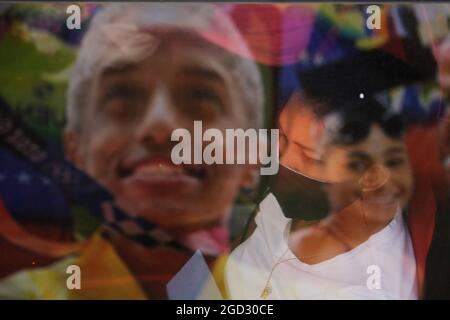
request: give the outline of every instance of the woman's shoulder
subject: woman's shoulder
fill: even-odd
[[[334,237],[330,233],[327,228],[320,225],[313,225],[301,230],[297,230],[291,233],[289,239],[289,248],[298,259],[303,263],[311,265],[326,261],[327,260],[347,251],[347,247],[345,246]]]

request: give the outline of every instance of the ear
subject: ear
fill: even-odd
[[[258,184],[259,180],[259,165],[255,164],[255,165],[248,164],[250,165],[246,165],[241,181],[240,187],[243,190],[247,193],[250,193],[255,190]]]
[[[77,167],[81,170],[84,166],[84,163],[81,156],[79,137],[79,135],[75,134],[73,131],[65,129],[64,133],[63,140],[65,156],[70,161]]]

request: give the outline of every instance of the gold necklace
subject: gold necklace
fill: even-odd
[[[286,254],[289,250],[289,246],[284,252],[283,254],[274,265],[271,270],[267,280],[264,288],[260,295],[260,298],[265,299],[272,293],[272,288],[270,284],[270,281],[272,277],[274,271],[277,266],[285,262],[292,260],[308,258],[314,257],[321,256],[325,255],[325,253],[317,254],[313,255],[296,257],[283,260],[281,260]],[[326,227],[329,231],[330,234],[347,247],[347,248],[346,252],[352,250],[352,246],[349,246],[348,243],[342,241],[341,237],[337,237],[335,232],[334,231],[330,232],[331,228],[327,226]],[[367,219],[365,213],[364,207],[362,206],[361,206],[364,224],[365,224],[366,228],[368,227]]]
[[[267,280],[264,288],[260,295],[260,298],[265,299],[269,296],[272,291],[272,289],[270,285],[270,281],[272,277],[272,275],[276,267],[282,263],[287,261],[296,259],[298,258],[292,258],[284,260],[281,260],[286,254],[288,252],[289,248],[289,246],[284,252],[282,255],[274,265],[271,270]]]
[[[329,253],[323,253],[305,256],[296,257],[283,260],[281,260],[286,254],[289,250],[289,246],[281,256],[271,269],[267,280],[264,288],[260,295],[260,298],[265,299],[272,293],[272,288],[270,284],[270,281],[272,278],[273,273],[276,267],[281,264],[288,261],[295,260],[299,260],[313,257],[322,256]],[[342,242],[342,240],[337,237],[334,233],[328,232],[333,236],[340,242]],[[351,250],[352,248],[348,246],[348,244],[344,243],[347,248],[346,252]]]
[[[301,259],[315,257],[324,255],[324,253],[312,255],[296,257],[283,260],[281,260],[286,254],[289,250],[289,246],[283,254],[274,265],[271,270],[267,280],[264,288],[260,295],[260,298],[265,299],[272,293],[272,288],[270,284],[270,281],[272,278],[273,273],[276,267],[281,264],[288,261]]]

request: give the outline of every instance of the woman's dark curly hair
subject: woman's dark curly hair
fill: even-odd
[[[401,139],[405,131],[405,125],[400,113],[396,113],[382,105],[375,97],[366,97],[361,99],[350,101],[334,109],[329,114],[325,116],[325,128],[330,143],[335,144],[348,145],[360,142],[366,138],[370,131],[371,126],[375,124],[379,125],[385,134],[390,137],[396,139]]]

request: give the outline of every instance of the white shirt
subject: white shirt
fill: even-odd
[[[226,266],[225,273],[226,284],[231,299],[260,299],[264,289],[269,288],[266,299],[417,299],[416,272],[416,264],[411,239],[400,210],[392,221],[384,228],[371,236],[368,240],[349,251],[322,262],[311,265],[301,262],[288,247],[291,220],[285,217],[274,195],[270,194],[260,203],[260,210],[255,219],[257,227],[251,236],[231,253]]]

